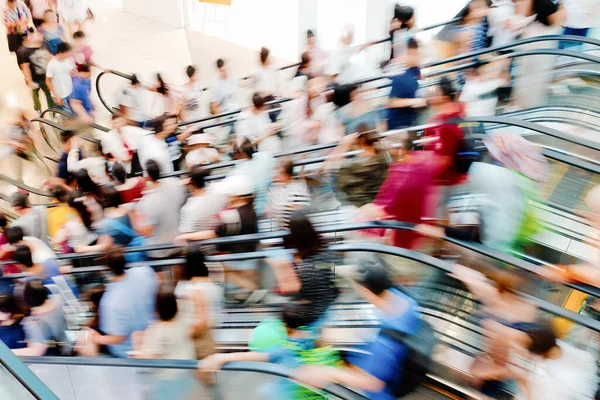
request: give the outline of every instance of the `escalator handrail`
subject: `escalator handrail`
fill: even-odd
[[[193,370],[197,369],[198,364],[198,360],[181,360],[116,358],[72,357],[27,356],[18,358],[25,364],[66,365],[110,367],[126,367],[139,368]],[[220,371],[257,373],[281,377],[293,380],[294,370],[283,365],[263,362],[232,362],[224,365]],[[334,384],[327,386],[321,390],[340,399],[366,399],[368,398],[340,385]]]
[[[73,117],[73,115],[68,112],[58,108],[52,107],[54,108],[49,108],[45,110],[40,114],[40,118],[44,118],[45,114],[51,112],[62,115],[68,118]],[[100,125],[96,123],[90,123],[89,126],[95,129],[96,129],[100,130],[104,132],[108,132],[110,129],[106,127]]]
[[[56,129],[64,132],[65,131],[74,130],[67,127],[65,127],[50,120],[41,117],[37,117],[30,120],[33,122],[37,122],[43,124],[48,125]],[[110,130],[107,128],[94,123],[89,125],[89,126],[93,128],[98,129],[104,132],[108,132]],[[99,144],[101,142],[95,138],[91,138],[84,135],[79,136],[87,141],[95,144]]]

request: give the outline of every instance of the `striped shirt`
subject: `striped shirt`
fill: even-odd
[[[294,180],[288,184],[278,184],[269,189],[267,196],[267,207],[269,216],[278,228],[287,228],[292,213],[298,210],[309,206],[311,202],[311,197],[307,186],[304,180]]]

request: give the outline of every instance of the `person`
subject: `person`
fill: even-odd
[[[138,155],[140,164],[144,169],[151,158],[158,163],[162,172],[166,174],[174,172],[176,163],[178,158],[174,160],[174,156],[167,141],[169,140],[174,144],[177,142],[182,142],[190,136],[194,128],[187,128],[183,133],[170,137],[177,131],[177,119],[175,115],[168,114],[154,120],[152,124],[154,129],[154,134],[143,136],[139,142]],[[176,153],[180,149],[175,149]]]
[[[64,345],[69,342],[66,335],[67,325],[66,320],[62,306],[61,301],[54,296],[50,296],[46,288],[40,280],[31,280],[26,283],[23,294],[24,304],[30,308],[30,315],[23,319],[23,324],[27,346],[26,348],[12,350],[17,356],[42,356],[47,354],[56,355],[70,355],[68,346]]]
[[[416,19],[415,12],[413,8],[409,6],[401,6],[397,3],[394,9],[394,19],[391,21],[389,30],[392,44],[391,49],[391,60],[401,60],[401,58],[405,52],[408,41],[410,39],[414,36],[414,30]]]
[[[10,160],[12,164],[9,168],[14,174],[13,179],[23,182],[23,174],[26,161],[38,161],[47,168],[49,174],[49,169],[35,148],[31,133],[37,133],[37,130],[31,122],[27,118],[24,111],[18,111],[15,116],[17,118],[13,120],[2,129],[2,138],[0,138],[0,159],[5,160]]]
[[[21,269],[21,271],[27,275],[26,280],[37,279],[46,284],[50,284],[54,283],[53,278],[61,275],[55,258],[48,258],[42,263],[34,263],[32,256],[32,251],[29,246],[22,244],[17,245],[13,256],[16,266]]]
[[[39,93],[41,89],[45,96],[47,107],[50,108],[54,106],[52,95],[46,83],[46,71],[50,56],[48,52],[42,47],[43,39],[42,35],[38,32],[34,31],[25,36],[23,43],[17,51],[17,60],[26,82],[27,86],[31,89],[34,106],[35,111],[40,114],[42,110]]]
[[[307,44],[304,50],[303,54],[305,53],[309,56],[310,62],[310,75],[313,77],[319,76],[323,74],[325,59],[326,61],[326,55],[319,45],[314,30],[307,30]]]
[[[87,43],[86,34],[82,31],[75,31],[72,37],[73,55],[76,66],[77,67],[84,65],[94,66],[98,67],[98,65],[94,62],[93,57],[94,52],[90,45]]]
[[[44,21],[38,28],[39,32],[43,33],[44,39],[44,44],[46,48],[52,55],[56,55],[58,51],[58,44],[65,42],[65,34],[64,29],[62,25],[58,23],[57,15],[55,14],[53,10],[49,9],[44,12]]]
[[[148,174],[148,184],[141,198],[135,207],[136,224],[141,234],[145,236],[147,245],[170,243],[178,233],[180,209],[185,202],[185,189],[178,177],[160,178],[161,170],[159,164],[151,159],[147,163],[145,168]],[[149,257],[155,259],[161,259],[168,258],[177,253],[178,249],[160,250],[147,252]]]
[[[72,53],[70,44],[63,42],[57,46],[57,54],[49,61],[46,72],[46,83],[52,94],[55,104],[67,111],[71,112],[69,107],[68,98],[71,94],[73,90],[73,86],[71,74],[75,69],[75,64],[72,57]]]
[[[181,208],[180,212],[178,229],[180,233],[188,233],[214,229],[219,223],[218,215],[227,205],[227,196],[220,192],[215,185],[206,188],[206,180],[210,172],[198,166],[191,168],[190,175],[190,194],[185,203]]]
[[[50,192],[52,193],[54,198],[53,207],[48,207],[46,210],[47,229],[50,240],[54,242],[58,231],[62,228],[64,224],[73,219],[78,217],[77,211],[70,206],[69,202],[71,195],[70,190],[68,193],[65,187],[58,185],[56,185],[51,188]]]
[[[115,357],[126,358],[132,349],[131,337],[134,332],[145,330],[153,319],[156,306],[156,296],[159,286],[159,280],[153,269],[147,266],[140,266],[125,270],[126,261],[123,252],[118,249],[112,249],[106,253],[106,264],[110,269],[113,275],[106,287],[106,290],[100,301],[99,309],[100,319],[100,328],[103,334],[90,328],[85,328],[89,334],[89,341],[98,346],[102,345],[106,346],[109,353]]]
[[[272,67],[269,49],[262,47],[259,54],[260,62],[259,70],[254,74],[252,78],[254,91],[264,98],[267,102],[275,99],[277,92],[277,71]]]
[[[387,175],[388,167],[388,162],[385,151],[380,148],[377,137],[377,133],[373,131],[369,125],[361,124],[356,133],[346,137],[332,153],[334,156],[338,154],[342,156],[354,147],[360,150],[356,157],[344,158],[339,167],[337,178],[337,186],[339,190],[339,196],[352,205],[359,208],[374,201],[379,190]]]
[[[23,42],[22,35],[26,33],[31,19],[31,15],[30,11],[22,1],[18,0],[6,0],[6,7],[3,11],[3,21],[6,31],[9,52],[16,52]]]
[[[124,205],[138,201],[142,196],[143,192],[146,187],[146,180],[142,177],[135,177],[127,178],[127,174],[125,168],[122,164],[117,162],[113,164],[111,174],[116,185],[115,187],[119,193]]]
[[[195,166],[207,165],[219,161],[219,155],[218,150],[209,146],[214,142],[214,138],[209,134],[201,133],[203,134],[195,134],[186,141],[186,143],[190,148],[185,158],[185,163],[188,169],[190,169]]]
[[[35,27],[37,28],[44,23],[45,17],[45,12],[50,9],[52,9],[52,5],[50,0],[29,0],[29,6],[32,16],[32,20]]]
[[[122,164],[128,174],[133,174],[143,170],[140,164],[138,151],[143,137],[149,134],[147,131],[137,126],[132,126],[128,124],[127,119],[123,114],[117,113],[112,116],[111,130],[104,135],[101,139],[102,151],[114,161]]]
[[[340,107],[337,112],[338,112],[340,120],[345,129],[345,135],[348,135],[357,132],[360,125],[363,124],[367,124],[379,128],[382,121],[381,114],[381,110],[375,109],[368,104],[367,96],[370,94],[367,90],[360,90],[357,85],[345,85],[349,92],[350,102],[344,106]]]
[[[178,115],[180,111],[180,106],[178,97],[178,93],[169,85],[165,81],[162,75],[159,72],[156,76],[157,83],[149,90],[153,92],[157,93],[162,97],[164,106],[164,114]]]
[[[285,248],[294,252],[292,261],[280,259],[269,259],[268,261],[274,272],[280,293],[292,296],[293,299],[301,304],[300,313],[310,328],[317,329],[324,324],[327,318],[327,311],[336,299],[339,292],[334,283],[334,276],[333,269],[336,259],[332,253],[324,250],[323,238],[318,234],[311,223],[302,211],[296,211],[290,218],[289,226],[290,234],[284,238]]]
[[[48,245],[38,238],[31,236],[24,236],[22,228],[18,226],[11,226],[5,230],[6,237],[8,243],[4,246],[3,251],[14,251],[17,245],[25,245],[30,249],[32,256],[32,262],[35,264],[44,264],[48,259],[56,260],[56,255]]]
[[[587,37],[591,29],[593,29],[597,20],[600,15],[598,11],[600,4],[599,0],[563,0],[562,3],[565,9],[567,16],[563,32],[564,35],[572,35],[576,36]],[[562,49],[568,49],[577,46],[578,43],[562,41],[559,47]]]
[[[523,370],[518,371],[517,378],[519,385],[519,396],[533,400],[554,399],[574,400],[579,399],[594,399],[597,388],[597,363],[593,356],[566,343],[557,339],[555,331],[550,323],[546,323],[537,329],[529,333],[529,350],[536,362],[536,367],[531,371],[524,372]]]
[[[340,37],[338,47],[331,52],[325,67],[325,74],[330,76],[331,81],[340,84],[346,84],[356,80],[357,71],[355,67],[352,63],[352,57],[372,45],[372,43],[367,43],[357,47],[353,47],[351,46],[354,40],[354,30],[352,26],[347,26]]]
[[[0,340],[10,349],[20,349],[26,346],[24,329],[22,324],[23,314],[13,294],[5,293],[0,293]]]
[[[211,94],[210,109],[211,114],[216,115],[235,110],[239,108],[237,100],[238,83],[234,77],[230,76],[224,60],[219,58],[216,62],[216,66],[218,70],[219,76],[218,82],[214,87]]]
[[[70,153],[71,149],[71,145],[77,133],[73,130],[66,130],[61,133],[60,137],[62,149],[62,152],[58,163],[56,181],[61,185],[68,186],[74,183],[74,175],[69,171],[68,164],[68,157]]]
[[[489,26],[488,33],[488,37],[492,37],[491,47],[494,47],[508,44],[516,40],[517,32],[511,28],[511,19],[514,18],[515,10],[515,6],[513,0],[493,0],[488,13],[487,18]]]
[[[80,31],[84,31],[85,22],[88,18],[88,8],[86,4],[85,0],[61,0],[61,1],[58,7],[63,21],[68,24],[70,32]]]
[[[311,72],[312,71],[311,67],[311,63],[310,54],[306,51],[301,54],[301,57],[300,64],[298,67],[295,75],[294,78],[301,77],[306,77],[306,79],[310,79],[312,77]]]
[[[219,214],[219,223],[215,229],[182,234],[176,237],[174,243],[202,240],[213,238],[237,235],[245,235],[258,233],[258,222],[253,203],[253,188],[251,183],[242,176],[233,176],[226,179],[221,185],[229,196],[229,207]],[[226,277],[229,282],[241,289],[252,292],[258,288],[258,278],[254,259],[249,261],[229,262],[226,271]],[[236,253],[256,252],[257,242],[251,241],[219,246],[220,251]]]
[[[102,155],[102,150],[94,146],[85,146],[85,140],[80,136],[74,136],[71,141],[70,150],[67,157],[67,167],[68,171],[77,177],[91,180],[97,186],[108,184],[110,180],[107,173],[107,161]],[[77,107],[82,106],[72,101],[71,103]],[[86,171],[84,173],[79,174],[79,171]]]
[[[459,101],[465,104],[467,117],[492,116],[496,114],[496,109],[498,102],[498,96],[497,92],[499,88],[508,86],[510,83],[510,77],[509,66],[504,59],[489,62],[478,61],[468,72],[465,78],[465,83],[462,89],[459,97]]]
[[[83,202],[90,212],[92,216],[93,223],[97,223],[103,218],[104,214],[102,205],[102,198],[101,186],[93,180],[85,167],[77,170],[74,175],[77,186],[83,193]]]
[[[294,179],[294,164],[292,158],[284,158],[279,160],[273,180],[274,184],[267,193],[267,204],[265,213],[271,220],[274,224],[275,228],[286,229],[288,225],[291,215],[296,211],[308,207],[311,202],[311,196],[305,181],[302,179]]]
[[[408,349],[404,344],[386,335],[384,331],[380,331],[374,341],[368,344],[366,353],[349,358],[353,368],[343,367],[339,368],[326,366],[305,366],[295,375],[298,380],[316,387],[322,387],[332,382],[345,385],[365,391],[369,399],[378,400],[392,400],[398,398],[393,393],[393,389],[402,378],[403,366],[408,354]],[[383,330],[389,329],[410,335],[416,334],[423,323],[420,319],[417,302],[404,294],[394,287],[390,275],[383,267],[374,266],[365,270],[360,276],[356,283],[355,290],[360,296],[373,305],[381,312],[381,325]]]
[[[186,69],[186,73],[188,80],[181,91],[183,105],[181,111],[181,121],[192,121],[203,116],[202,103],[201,101],[203,89],[199,86],[196,67],[190,64]]]
[[[131,77],[129,85],[123,89],[119,102],[120,114],[132,122],[140,128],[145,128],[147,125],[150,119],[145,111],[144,103],[145,101],[146,90],[134,73]]]
[[[265,103],[265,98],[258,93],[254,93],[252,97],[253,106],[249,109],[245,110],[241,112],[235,125],[236,137],[236,142],[238,146],[242,145],[244,139],[248,139],[260,151],[275,153],[281,151],[281,144],[280,140],[276,135],[281,126],[280,124],[272,123],[269,117]]]
[[[425,100],[416,96],[419,85],[418,81],[421,75],[419,64],[420,66],[419,44],[413,39],[409,39],[404,60],[407,70],[403,73],[392,78],[392,87],[387,104],[387,113],[388,129],[392,130],[404,128],[415,125],[417,113],[417,108],[424,107],[426,104]]]
[[[459,25],[455,29],[455,35],[454,40],[457,47],[457,54],[463,54],[479,50],[485,48],[487,44],[486,41],[487,36],[485,23],[487,14],[489,10],[485,1],[481,0],[471,0],[461,12]]]
[[[77,119],[86,124],[92,123],[94,119],[92,115],[93,111],[93,107],[91,99],[91,71],[89,65],[80,65],[77,69],[77,74],[72,77],[72,92],[68,98],[69,107],[72,111]]]
[[[45,242],[47,241],[47,228],[45,212],[41,209],[45,207],[31,207],[28,196],[24,192],[16,191],[11,197],[11,205],[14,212],[19,216],[10,226],[21,227],[25,236],[33,236]]]
[[[62,253],[73,253],[77,249],[88,246],[93,246],[98,241],[98,235],[94,230],[92,224],[93,224],[91,212],[87,208],[84,203],[83,193],[78,190],[74,190],[68,193],[68,205],[71,210],[75,210],[76,214],[63,223],[53,238],[53,242],[59,247]]]

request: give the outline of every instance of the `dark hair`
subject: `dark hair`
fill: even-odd
[[[164,129],[164,124],[167,120],[171,119],[175,119],[177,118],[175,115],[171,114],[167,114],[154,118],[154,119],[150,121],[150,125],[153,129],[155,133],[159,133],[163,131]]]
[[[395,7],[394,14],[394,19],[396,19],[401,22],[401,29],[404,29],[408,27],[406,24],[409,20],[413,18],[414,14],[414,10],[412,7],[408,6],[401,6],[397,4]]]
[[[105,258],[106,264],[110,269],[114,275],[118,276],[122,276],[125,272],[125,268],[126,262],[123,252],[120,248],[114,248],[106,252]]]
[[[83,168],[78,170],[75,174],[75,180],[76,178],[78,188],[81,189],[84,194],[94,194],[94,195],[98,194],[100,188],[91,178],[87,170]]]
[[[61,202],[65,202],[67,197],[67,192],[64,188],[64,187],[56,185],[51,188],[51,192],[53,196],[57,201]]]
[[[145,167],[146,167],[146,171],[149,177],[153,182],[157,182],[160,178],[161,171],[159,163],[152,159],[148,160]]]
[[[317,254],[323,248],[323,241],[320,235],[316,230],[303,211],[297,211],[292,214],[289,224],[290,233],[284,239],[284,246],[288,249],[296,249],[299,257],[303,259]]]
[[[299,68],[305,68],[311,61],[310,53],[308,52],[303,52],[301,56],[301,60]]]
[[[245,138],[240,146],[235,145],[233,149],[234,154],[245,154],[248,158],[252,158],[254,153],[255,153],[255,148],[248,138]]]
[[[308,31],[307,29],[307,38],[313,37],[315,36],[314,31],[309,29]]]
[[[81,73],[87,73],[91,72],[91,70],[90,65],[86,63],[87,64],[82,64],[78,66],[77,67],[77,71]]]
[[[159,316],[160,320],[165,321],[169,321],[173,319],[176,315],[178,311],[177,300],[174,291],[174,285],[171,283],[164,283],[160,285],[158,292],[156,296],[156,309]]]
[[[61,142],[64,143],[65,143],[76,135],[76,132],[72,130],[65,130],[60,134]]]
[[[48,292],[41,280],[34,279],[27,282],[24,289],[23,296],[25,304],[29,307],[37,307],[42,305],[48,298]]]
[[[15,262],[30,268],[33,266],[32,256],[31,249],[27,245],[21,244],[16,247],[14,253],[13,257]]]
[[[92,223],[92,217],[91,213],[86,206],[82,200],[83,194],[80,190],[73,190],[68,193],[68,205],[72,208],[76,210],[80,217],[83,223],[86,228],[91,229]]]
[[[199,166],[196,166],[192,168],[190,175],[190,181],[192,182],[193,186],[199,189],[205,188],[206,184],[205,179],[210,175],[209,171]]]
[[[264,107],[265,103],[265,99],[258,93],[254,93],[252,97],[252,101],[254,106],[259,109]]]
[[[113,208],[119,207],[122,203],[120,192],[112,185],[105,185],[100,188],[100,195],[99,199],[100,204],[104,209],[109,208],[115,207]]]
[[[260,60],[261,64],[264,64],[267,60],[269,58],[270,52],[268,48],[262,47],[260,51]]]
[[[136,74],[132,74],[130,80],[132,85],[136,85],[141,83],[140,82]]]
[[[44,14],[50,13],[54,13],[55,12],[51,9],[46,9],[44,12]]]
[[[293,176],[294,172],[294,163],[292,158],[290,157],[285,157],[280,161],[280,165],[282,168],[284,173],[289,176]]]
[[[158,82],[158,86],[156,90],[159,94],[166,95],[168,95],[169,91],[168,87],[165,82],[160,73],[156,73],[156,78]]]
[[[60,54],[68,52],[72,49],[71,45],[67,42],[60,42],[57,47],[57,54]]]
[[[19,314],[20,310],[14,295],[10,293],[0,293],[0,312],[12,315]]]
[[[0,228],[5,228],[7,226],[8,222],[6,216],[3,212],[0,212]]]
[[[73,39],[77,39],[84,38],[86,37],[85,33],[82,31],[77,31],[73,33]]]
[[[545,354],[557,345],[556,342],[556,334],[552,325],[548,322],[543,322],[538,324],[536,328],[528,332],[527,333],[531,340],[531,343],[529,347],[529,351],[534,354],[541,355]]]
[[[365,123],[361,123],[357,129],[359,141],[368,146],[372,146],[379,141],[378,140],[377,134],[374,129],[370,124]]]
[[[22,241],[24,236],[24,232],[20,226],[11,226],[5,230],[5,233],[8,243],[12,245],[18,243]]]
[[[419,44],[417,40],[411,37],[407,41],[407,49],[419,49]]]
[[[282,312],[282,321],[288,329],[296,330],[302,327],[308,326],[310,321],[304,316],[305,314],[303,310],[305,306],[297,302],[289,302],[284,304]]]
[[[12,207],[28,208],[32,207],[31,206],[29,202],[28,195],[25,194],[19,191],[17,191],[11,195],[10,202]]]
[[[219,58],[216,62],[216,65],[218,69],[219,69],[225,66],[225,62],[224,60]]]
[[[372,293],[379,296],[385,291],[393,287],[394,286],[389,273],[384,267],[377,265],[371,265],[361,271],[361,274],[357,282]]]
[[[113,164],[112,170],[112,174],[113,178],[122,184],[126,182],[126,175],[127,175],[126,171],[124,167],[121,163],[117,162]]]
[[[440,88],[442,92],[443,96],[449,97],[452,101],[454,101],[456,97],[456,90],[450,79],[446,77],[442,77],[439,82],[438,85]]]
[[[100,285],[89,290],[87,294],[89,299],[96,308],[96,310],[99,306],[101,300],[105,292],[105,287],[104,285]]]
[[[333,103],[338,107],[342,107],[350,103],[351,99],[351,93],[358,89],[358,86],[354,84],[347,84],[345,85],[341,85],[334,88]]]
[[[195,277],[209,277],[209,271],[205,263],[205,257],[201,246],[197,244],[192,244],[188,246],[186,253],[186,263],[184,269],[185,276],[187,280],[189,280]]]
[[[186,75],[190,78],[196,74],[196,69],[193,65],[189,65],[186,69]]]

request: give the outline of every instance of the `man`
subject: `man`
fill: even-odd
[[[393,77],[392,82],[392,87],[387,104],[387,111],[388,129],[392,130],[405,128],[415,125],[417,114],[417,108],[426,106],[426,100],[416,97],[416,93],[419,87],[418,81],[421,75],[419,66],[420,62],[419,45],[412,37],[408,42],[404,61],[407,69],[404,73]]]
[[[84,139],[79,136],[76,136],[71,139],[70,149],[67,158],[67,169],[70,174],[76,175],[79,170],[86,170],[89,176],[95,184],[100,185],[108,184],[111,182],[107,172],[107,162],[102,153],[102,149],[97,149],[93,145],[87,147],[87,155],[84,149],[86,144]]]
[[[181,134],[170,137],[177,131],[177,118],[173,115],[166,115],[153,121],[154,134],[148,135],[141,138],[138,153],[140,164],[144,169],[151,158],[159,164],[160,168],[163,173],[171,173],[175,171],[175,167],[171,150],[167,142],[169,140],[174,143],[175,141],[182,142],[192,134],[193,128],[189,128]]]
[[[130,174],[143,170],[139,164],[138,150],[143,137],[150,134],[149,132],[136,126],[129,125],[126,118],[120,114],[114,114],[112,117],[112,129],[103,136],[101,141],[103,153],[114,161],[119,162],[123,165],[127,173]]]
[[[86,124],[91,124],[94,120],[92,115],[93,109],[91,98],[91,75],[90,66],[86,64],[77,66],[77,74],[72,77],[72,92],[68,98],[69,106],[76,117],[82,122]]]
[[[30,206],[28,195],[18,191],[11,196],[11,205],[13,210],[19,217],[11,225],[15,227],[21,227],[25,235],[35,237],[47,243],[47,230],[45,214],[42,206],[33,208]]]
[[[309,206],[311,202],[311,196],[305,181],[301,179],[294,179],[294,166],[292,158],[287,158],[280,161],[277,167],[274,179],[275,185],[268,190],[267,197],[266,215],[271,218],[276,228],[286,229],[288,225],[291,215],[296,211]]]
[[[42,48],[43,42],[43,35],[36,30],[27,34],[23,43],[17,51],[17,60],[24,77],[27,85],[31,90],[34,104],[34,108],[39,114],[42,110],[39,94],[41,89],[46,97],[47,109],[54,106],[52,95],[46,83],[46,69],[50,58],[50,54],[46,50]]]
[[[104,345],[113,356],[124,358],[128,356],[128,352],[132,350],[131,337],[133,332],[145,330],[155,314],[155,300],[159,285],[158,277],[151,267],[145,266],[132,268],[125,271],[125,258],[121,250],[116,249],[108,252],[106,256],[106,264],[114,275],[108,284],[99,304],[100,323],[99,327],[103,334],[92,329],[88,330],[90,334],[90,341],[99,346]]]
[[[20,245],[24,245],[28,246],[32,254],[32,260],[34,264],[42,264],[49,259],[56,259],[57,257],[50,247],[41,240],[32,236],[24,236],[22,228],[18,226],[10,226],[5,232],[8,243],[3,246],[2,252],[11,252],[15,250],[16,246]]]
[[[183,205],[185,201],[185,189],[178,178],[160,178],[161,170],[159,164],[153,160],[149,160],[146,165],[146,169],[149,183],[142,197],[136,207],[136,218],[139,220],[137,225],[141,226],[142,233],[147,239],[147,245],[158,244],[171,243],[178,233],[180,209]],[[148,252],[149,258],[167,258],[180,251],[177,249],[170,250],[160,250]]]
[[[52,58],[48,64],[46,72],[46,83],[51,92],[56,105],[70,112],[68,98],[71,94],[73,90],[73,85],[71,75],[75,68],[75,63],[72,56],[71,46],[65,42],[61,42],[58,46],[58,53]]]
[[[322,387],[332,382],[338,383],[366,391],[369,399],[382,400],[396,400],[391,387],[398,385],[402,378],[402,366],[408,354],[408,350],[405,345],[380,332],[374,341],[369,344],[365,354],[353,357],[350,361],[355,368],[320,367],[316,366],[304,367],[297,375],[298,380],[305,382],[313,386]],[[381,323],[382,329],[389,329],[414,336],[422,324],[417,310],[418,304],[412,299],[395,288],[387,271],[381,267],[371,267],[362,273],[355,287],[356,292],[367,301],[372,304],[382,312]]]
[[[224,59],[218,59],[216,64],[219,74],[219,78],[218,82],[212,90],[210,106],[210,112],[215,115],[235,110],[238,106],[236,97],[237,97],[238,84],[237,80],[229,75]]]
[[[25,280],[38,279],[45,284],[52,284],[55,282],[51,279],[57,276],[61,276],[58,265],[55,259],[50,258],[41,263],[34,263],[30,247],[24,244],[18,244],[15,249],[14,256],[15,263],[20,270],[28,276]]]

